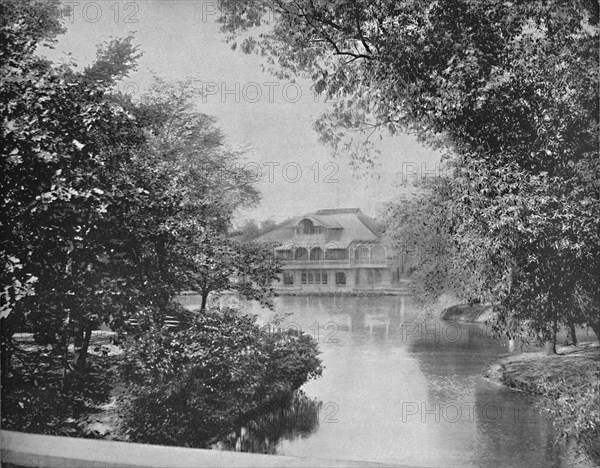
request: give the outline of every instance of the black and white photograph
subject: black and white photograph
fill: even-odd
[[[2,132],[0,179],[0,327],[0,443],[2,468],[451,467],[599,468],[600,462],[600,3],[591,0],[0,0],[0,81]]]

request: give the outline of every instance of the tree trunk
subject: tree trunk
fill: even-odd
[[[598,341],[600,341],[600,322],[598,322],[591,325],[594,332],[596,335]]]
[[[11,367],[11,358],[10,341],[12,338],[12,334],[8,332],[6,325],[6,318],[2,318],[0,321],[0,343],[1,377],[1,382],[7,378],[10,373]]]
[[[70,318],[70,312],[68,312],[63,331],[63,335],[61,341],[63,355],[62,358],[62,370],[61,387],[61,391],[64,391],[66,389],[67,377],[69,366],[68,349],[70,340],[70,325],[71,327]]]
[[[571,343],[573,346],[577,346],[577,342],[576,331],[575,325],[573,321],[569,320],[568,323],[570,338]]]
[[[81,370],[85,369],[87,362],[87,354],[89,347],[90,342],[92,333],[92,327],[88,326],[85,330],[83,337],[82,344],[78,354],[76,365],[77,369]]]
[[[550,306],[551,310],[552,314],[551,313],[552,319],[552,333],[551,340],[546,342],[545,349],[546,355],[557,355],[556,348],[556,341],[557,335],[558,321],[557,312],[549,297]]]
[[[210,292],[202,292],[201,297],[202,297],[201,306],[201,310],[205,310],[209,293]]]
[[[82,324],[77,324],[79,325],[75,328],[74,339],[74,346],[76,351],[80,348],[81,348],[83,342],[84,328]]]
[[[556,354],[557,335],[558,327],[558,317],[557,312],[555,307],[554,309],[553,327],[552,334],[552,339],[554,350],[554,354]]]

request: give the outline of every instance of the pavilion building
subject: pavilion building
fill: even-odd
[[[255,241],[274,244],[275,255],[284,262],[279,282],[275,284],[276,289],[282,292],[289,291],[323,292],[397,289],[406,284],[411,267],[391,249],[382,242],[380,225],[376,220],[363,214],[360,209],[326,209],[294,218],[259,236]]]

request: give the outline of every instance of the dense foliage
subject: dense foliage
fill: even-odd
[[[463,296],[499,305],[495,325],[498,332],[553,342],[559,324],[574,323],[590,326],[600,335],[598,314],[600,257],[600,189],[598,64],[598,4],[594,1],[480,1],[464,0],[368,1],[358,0],[280,2],[276,0],[222,2],[224,29],[233,41],[241,37],[243,50],[262,52],[280,74],[305,74],[315,82],[315,90],[335,98],[335,104],[315,123],[322,139],[337,151],[348,151],[348,134],[381,131],[414,133],[424,142],[445,149],[449,179],[431,188],[435,193],[421,197],[416,203],[433,205],[424,211],[442,209],[443,215],[420,219],[422,208],[408,209],[413,223],[433,223],[447,241],[452,261],[463,264]],[[252,28],[272,20],[272,28],[262,28],[260,38],[250,36]],[[364,153],[354,152],[354,157],[369,159]],[[456,280],[447,277],[440,287]],[[431,291],[432,297],[444,290],[440,288]]]
[[[558,359],[517,359],[504,361],[501,379],[505,384],[527,392],[541,395],[540,405],[543,413],[550,416],[556,430],[557,440],[571,446],[577,454],[588,460],[583,466],[596,466],[600,461],[600,361],[592,349],[587,348]]]
[[[59,31],[60,10],[55,2],[6,2],[3,6],[2,116],[3,120],[2,239],[3,284],[2,303],[4,357],[9,355],[11,333],[21,326],[33,331],[40,343],[57,345],[65,356],[70,341],[75,336],[81,351],[77,361],[83,366],[91,330],[104,322],[118,330],[135,310],[164,308],[179,291],[201,286],[202,295],[236,286],[226,279],[237,273],[246,275],[239,287],[242,294],[267,302],[272,292],[268,287],[278,268],[259,247],[247,248],[226,241],[233,209],[242,204],[253,204],[259,197],[251,182],[251,174],[235,165],[242,154],[226,146],[225,138],[212,119],[192,106],[196,93],[186,84],[157,83],[138,103],[115,91],[115,83],[134,69],[139,53],[131,38],[115,39],[98,47],[97,61],[78,73],[68,65],[55,65],[35,55],[35,45]]]
[[[85,373],[74,373],[67,380],[64,386],[61,371],[52,356],[50,347],[36,346],[31,339],[20,343],[20,347],[14,351],[13,362],[13,377],[3,381],[2,392],[2,429],[52,435],[79,437],[95,436],[90,425],[90,415],[98,412],[100,407],[108,401],[114,386],[113,357],[95,355],[89,362]],[[110,339],[106,336],[103,340],[107,345]]]
[[[122,405],[126,431],[132,441],[196,447],[203,447],[216,436],[231,432],[235,425],[260,409],[288,397],[306,381],[322,374],[316,343],[310,336],[295,330],[276,330],[258,327],[253,317],[243,316],[236,310],[227,309],[221,310],[208,309],[201,312],[183,314],[179,328],[151,326],[144,332],[127,341],[121,365],[121,375],[127,390]]]
[[[111,362],[95,360],[90,364],[87,357],[93,330],[106,323],[115,331],[139,338],[127,347],[133,357],[147,346],[161,347],[162,339],[158,330],[169,318],[186,316],[176,304],[175,295],[190,289],[202,293],[204,310],[209,293],[236,289],[240,296],[270,306],[273,295],[271,284],[280,269],[266,247],[230,241],[231,218],[236,208],[259,200],[250,172],[237,163],[244,153],[229,146],[214,119],[197,110],[198,92],[189,82],[169,83],[159,80],[137,101],[117,91],[117,83],[135,68],[140,54],[132,36],[99,44],[95,62],[79,71],[74,64],[56,64],[37,55],[37,48],[51,43],[61,30],[61,7],[58,1],[10,0],[1,4],[1,87],[2,147],[0,191],[1,217],[0,260],[3,264],[1,293],[3,422],[15,429],[57,433],[59,427],[77,426],[75,420],[107,394],[107,383],[94,377],[107,372]],[[236,368],[228,353],[241,356],[246,346],[265,347],[267,342],[247,321],[223,314],[229,336],[244,335],[244,340],[230,342],[231,349],[213,348],[226,332],[190,323],[184,339],[204,346],[226,374]],[[300,337],[267,348],[276,365],[286,366],[286,356],[312,347]],[[312,370],[265,367],[275,379],[294,389]],[[253,404],[251,382],[235,381],[236,415]],[[206,400],[202,407],[206,417],[217,417],[219,400]],[[13,334],[24,331],[33,332],[35,344],[27,343],[27,351]],[[217,320],[217,312],[208,313],[204,320]],[[157,343],[139,342],[140,335]],[[308,359],[307,365],[319,365]]]
[[[600,464],[600,373],[597,364],[590,364],[580,369],[582,378],[571,381],[564,379],[557,381],[553,379],[540,382],[539,386],[544,394],[544,410],[551,415],[555,427],[561,440],[575,444],[576,449],[596,464]]]
[[[106,317],[106,307],[114,296],[114,287],[105,264],[99,260],[110,250],[106,229],[113,221],[106,211],[124,195],[112,183],[112,178],[130,160],[132,148],[141,143],[141,133],[126,111],[104,98],[116,81],[134,68],[137,51],[130,39],[114,40],[99,47],[97,64],[77,73],[67,66],[54,66],[34,54],[36,45],[59,31],[57,2],[5,2],[2,6],[2,101],[1,105],[3,146],[1,196],[1,260],[4,266],[2,273],[2,368],[5,378],[10,366],[10,337],[15,328],[27,321],[42,343],[52,341],[67,354],[67,325],[96,322]]]

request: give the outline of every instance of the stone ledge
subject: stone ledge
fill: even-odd
[[[346,460],[335,460],[256,454],[131,443],[90,439],[83,439],[33,434],[1,430],[1,458],[3,466],[60,468],[133,467],[195,468],[210,467],[330,467],[390,466],[385,464]]]

